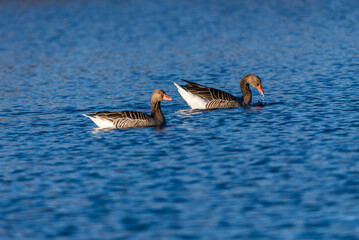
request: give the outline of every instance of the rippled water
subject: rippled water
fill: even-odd
[[[0,233],[1,239],[305,239],[359,239],[359,234],[359,21],[359,5],[357,1],[141,1],[16,1],[0,1]],[[255,104],[251,107],[208,111],[192,111],[181,98],[173,84],[183,78],[225,90],[240,97],[239,81],[245,73],[253,73],[262,77],[266,104]],[[150,111],[149,96],[156,88],[163,88],[174,101],[161,104],[169,125],[163,129],[149,128],[102,131],[94,130],[95,125],[80,114],[103,110],[131,110]],[[263,99],[254,89],[253,104]]]

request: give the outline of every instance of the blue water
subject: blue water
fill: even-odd
[[[7,0],[0,3],[0,239],[269,239],[359,239],[359,1],[203,1],[199,0],[169,1],[138,0],[128,1],[73,0],[33,1]],[[212,111],[190,111],[173,84],[183,78],[222,89],[240,97],[239,80],[247,73],[258,74],[262,79],[266,105],[247,108],[224,109]],[[103,110],[139,110],[149,113],[151,92],[159,87],[174,100],[163,102],[162,109],[169,125],[161,130],[154,128],[96,131],[93,123],[81,114]],[[253,89],[253,103],[263,100],[257,90]]]

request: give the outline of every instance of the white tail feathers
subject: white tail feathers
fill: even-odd
[[[104,118],[103,118],[96,116],[91,116],[84,114],[82,115],[88,117],[100,128],[114,128],[113,122]]]
[[[174,82],[174,84],[178,89],[178,91],[182,97],[192,109],[206,109],[206,106],[208,102],[207,100],[194,94],[193,94]]]

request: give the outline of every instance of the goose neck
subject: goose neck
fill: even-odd
[[[242,94],[242,100],[245,106],[246,105],[250,105],[252,101],[252,93],[246,78],[243,78],[240,83],[240,86]]]
[[[159,101],[151,101],[151,116],[156,119],[163,123],[164,121],[165,123],[165,119],[162,112],[161,107],[161,102]]]

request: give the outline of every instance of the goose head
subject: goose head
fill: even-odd
[[[248,84],[254,87],[263,95],[264,93],[263,88],[262,90],[261,80],[257,75],[253,74],[246,74],[243,78],[246,80],[247,84]]]
[[[151,102],[159,102],[163,100],[172,100],[172,98],[167,95],[163,90],[159,89],[155,90],[154,91],[151,98]]]

